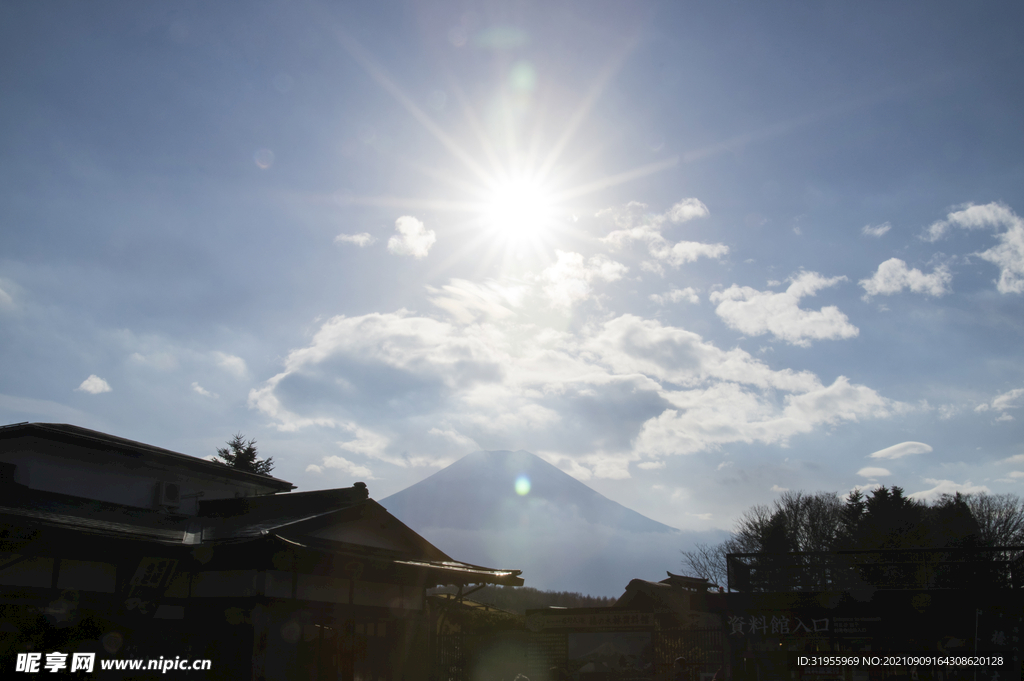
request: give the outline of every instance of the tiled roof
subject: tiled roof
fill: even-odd
[[[69,424],[37,423],[19,423],[0,427],[0,440],[24,437],[35,437],[77,445],[94,450],[127,457],[149,459],[153,461],[183,467],[192,471],[255,484],[279,491],[286,491],[296,488],[292,483],[272,477],[239,470],[204,459]]]

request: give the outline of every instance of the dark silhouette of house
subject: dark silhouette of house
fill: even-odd
[[[433,641],[425,605],[425,590],[440,585],[495,584],[521,586],[520,571],[478,567],[453,560],[370,499],[364,482],[340,489],[293,493],[292,483],[75,426],[26,422],[0,428],[0,669],[13,669],[19,654],[93,652],[98,670],[102,660],[210,660],[209,670],[188,671],[179,663],[175,675],[207,679],[410,679],[426,677]],[[160,677],[161,671],[123,671],[125,678]]]

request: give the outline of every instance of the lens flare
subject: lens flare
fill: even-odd
[[[530,492],[531,486],[529,478],[525,475],[520,475],[515,482],[515,490],[518,495],[523,496],[527,495]]]

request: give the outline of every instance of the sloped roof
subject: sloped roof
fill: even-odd
[[[288,491],[296,488],[292,483],[273,477],[247,472],[200,458],[69,424],[39,423],[20,423],[0,427],[0,441],[26,437],[34,437],[78,446],[110,455],[182,468],[205,475],[258,485],[276,491]]]
[[[161,513],[156,511],[62,494],[35,490],[16,484],[2,485],[0,497],[0,520],[7,522],[18,522],[32,526],[45,526],[88,533],[168,543],[182,543],[188,523],[188,518]]]
[[[0,522],[31,527],[48,527],[72,532],[191,548],[201,544],[216,544],[273,540],[324,555],[368,558],[419,574],[439,584],[464,583],[491,583],[515,586],[523,584],[519,570],[499,570],[456,561],[401,522],[369,497],[365,485],[350,488],[201,502],[199,515],[190,517],[30,489],[19,484],[5,484],[0,489]],[[362,525],[364,537],[377,526],[393,540],[379,546],[352,541],[338,541],[315,536],[328,530]]]
[[[710,588],[715,587],[707,579],[682,576],[667,572],[668,578],[658,582],[636,579],[631,580],[627,586],[625,592],[615,603],[613,607],[622,608],[635,607],[639,604],[646,605],[650,604],[666,607],[676,612],[680,612],[691,608],[691,594],[706,594]]]

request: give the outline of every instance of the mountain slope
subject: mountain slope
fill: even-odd
[[[379,501],[393,514],[455,559],[493,567],[523,569],[527,587],[571,591],[607,596],[620,595],[631,578],[662,579],[666,570],[679,571],[682,551],[697,541],[721,542],[725,533],[685,533],[646,517],[611,500],[529,452],[474,452],[422,481]]]
[[[609,499],[535,455],[521,450],[516,452],[502,451],[478,452],[468,455],[424,480],[381,501],[397,517],[415,519],[416,523],[429,527],[495,530],[519,526],[523,513],[534,513],[551,505],[572,513],[588,523],[607,525],[639,532],[678,532],[673,528],[648,518]],[[530,484],[529,492],[521,495],[516,492],[516,480],[525,475]]]

